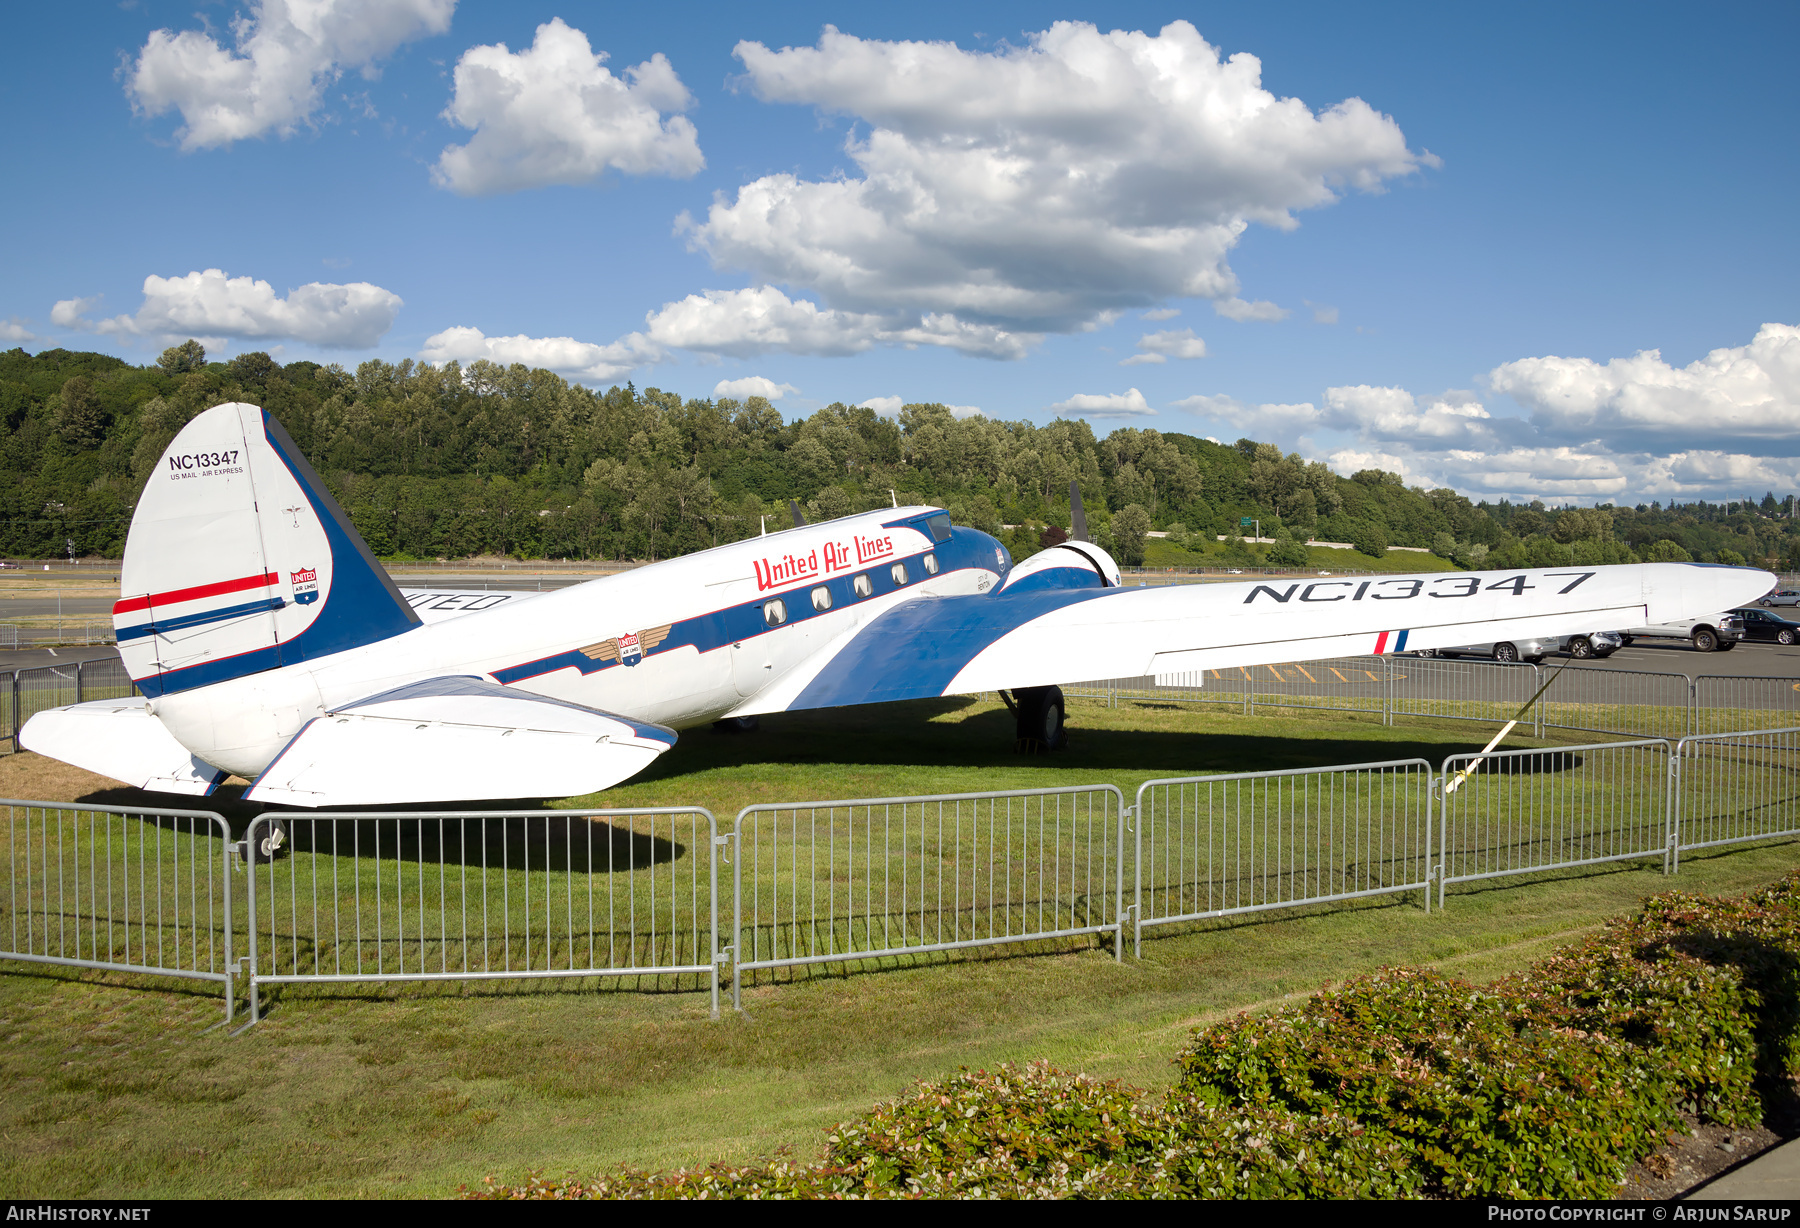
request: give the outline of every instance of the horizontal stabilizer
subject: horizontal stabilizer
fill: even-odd
[[[246,792],[246,800],[311,807],[581,795],[604,789],[637,773],[676,742],[676,733],[663,727],[516,690],[474,677],[439,677],[368,697],[308,722]]]
[[[20,744],[24,748],[149,791],[190,795],[206,795],[229,774],[195,757],[173,737],[140,697],[96,701],[46,710],[33,715],[20,732]]]

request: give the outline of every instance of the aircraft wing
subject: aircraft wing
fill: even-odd
[[[308,721],[253,783],[245,800],[311,807],[494,798],[571,796],[595,792],[636,774],[676,742],[677,734],[668,728],[525,692],[473,677],[437,677],[370,696]]]
[[[1767,591],[1774,577],[1759,570],[1691,564],[1644,565],[1362,577],[1274,577],[1255,582],[1124,588],[1012,591],[910,600],[842,635],[739,707],[733,716],[1149,675],[1164,679],[1197,671],[1597,631],[1678,617],[1691,617],[1747,603]]]

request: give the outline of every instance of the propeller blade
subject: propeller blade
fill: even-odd
[[[790,508],[793,519],[793,524],[795,528],[806,526],[808,522],[805,519],[798,505],[796,500],[790,499]]]
[[[1071,481],[1070,490],[1071,519],[1072,525],[1071,540],[1086,542],[1090,541],[1087,523],[1078,485],[1075,481]]]

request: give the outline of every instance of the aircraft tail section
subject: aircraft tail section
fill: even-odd
[[[133,517],[121,571],[121,597],[112,611],[120,654],[142,693],[152,697],[295,664],[389,638],[421,624],[281,425],[257,406],[235,403],[209,408],[191,421],[170,444],[144,489]]]

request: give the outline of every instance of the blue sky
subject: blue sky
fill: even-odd
[[[1102,432],[1116,425],[1273,440],[1347,472],[1373,464],[1471,494],[1573,501],[1720,498],[1800,487],[1800,306],[1796,306],[1796,10],[1786,6],[1353,6],[921,4],[877,12],[822,4],[609,6],[435,0],[139,3],[36,7],[13,14],[14,46],[39,48],[1,82],[10,118],[0,328],[9,344],[98,349],[145,362],[172,340],[201,335],[215,356],[256,349],[352,366],[371,357],[527,361],[593,384],[632,381],[696,396],[764,388],[790,416],[824,404],[934,400],[1008,420],[1086,414]]]

